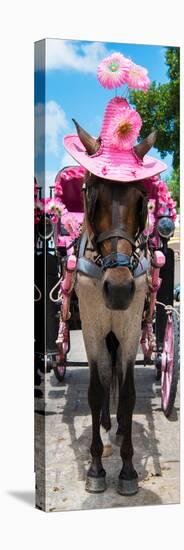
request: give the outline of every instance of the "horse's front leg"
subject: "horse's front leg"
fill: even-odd
[[[102,465],[101,459],[103,451],[103,445],[100,434],[100,420],[101,414],[104,398],[104,390],[99,378],[97,367],[96,365],[92,365],[90,371],[90,381],[88,393],[88,399],[91,410],[92,418],[92,441],[90,451],[91,449],[92,460],[91,465],[87,473],[86,488],[87,492],[95,492],[95,493],[104,491],[106,488],[106,484],[105,479],[106,473]]]
[[[117,417],[118,421],[118,429],[117,433],[122,436],[122,440],[120,452],[123,464],[119,477],[118,492],[123,495],[132,495],[138,492],[138,476],[136,471],[133,466],[132,459],[133,455],[132,434],[132,418],[136,397],[134,381],[134,368],[133,364],[129,364],[127,368],[125,380],[121,385],[119,391],[119,400]]]

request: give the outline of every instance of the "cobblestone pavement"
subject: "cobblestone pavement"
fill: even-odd
[[[115,433],[117,428],[115,410],[111,413],[112,425],[110,436],[113,452],[112,456],[103,459],[103,464],[106,471],[107,489],[103,494],[90,494],[85,491],[85,480],[90,461],[91,425],[91,417],[87,399],[87,394],[89,371],[87,367],[68,367],[64,381],[60,383],[56,380],[53,370],[45,376],[45,400],[39,397],[35,401],[35,422],[36,452],[35,463],[37,483],[37,506],[43,508],[47,511],[79,510],[161,504],[170,504],[179,503],[179,397],[178,392],[171,420],[166,419],[161,409],[160,400],[160,385],[155,380],[155,370],[153,366],[135,366],[137,400],[134,414],[133,423],[134,464],[139,476],[139,490],[136,496],[128,497],[120,496],[117,492],[117,483],[121,465],[120,450],[116,440]],[[84,351],[80,333],[75,330],[73,343],[75,359],[82,354],[84,358]],[[46,444],[44,449],[43,439],[39,435],[45,431]],[[41,460],[45,460],[45,472],[39,465]]]

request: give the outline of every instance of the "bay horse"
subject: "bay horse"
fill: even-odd
[[[97,176],[86,170],[83,189],[85,220],[79,248],[79,257],[77,265],[76,291],[78,298],[83,337],[90,369],[90,380],[88,392],[88,399],[92,417],[92,440],[90,449],[92,458],[91,464],[87,474],[86,491],[98,493],[106,489],[106,473],[102,465],[103,445],[100,432],[100,424],[108,433],[111,427],[111,422],[109,409],[110,389],[118,384],[119,392],[117,414],[117,435],[121,437],[120,453],[122,460],[122,468],[119,475],[118,492],[123,495],[134,495],[138,490],[138,475],[133,465],[132,418],[136,397],[134,379],[134,366],[140,340],[143,310],[148,289],[147,276],[147,267],[137,276],[136,271],[144,262],[137,264],[136,252],[138,240],[145,227],[147,216],[147,206],[148,198],[143,181],[118,181]],[[101,144],[101,138],[96,139],[91,136],[73,119],[80,140],[89,156],[98,154]],[[156,131],[153,131],[148,137],[134,147],[134,152],[141,161],[156,141]]]
[[[142,316],[147,288],[146,274],[134,279],[133,271],[128,263],[132,257],[137,237],[144,229],[147,216],[147,198],[143,185],[139,182],[128,184],[105,180],[91,174],[86,173],[84,195],[85,226],[88,230],[85,249],[84,256],[95,264],[99,257],[104,261],[101,279],[90,277],[79,271],[77,275],[76,291],[78,296],[80,315],[85,346],[90,368],[90,380],[88,394],[88,399],[92,416],[92,439],[91,448],[92,462],[87,475],[86,490],[90,492],[100,492],[106,489],[105,477],[106,473],[102,465],[103,444],[100,433],[100,423],[108,432],[111,427],[109,408],[110,387],[117,378],[119,387],[119,400],[117,412],[117,419],[118,425],[117,434],[122,436],[122,440],[120,452],[123,464],[119,477],[118,491],[122,494],[127,495],[135,494],[138,489],[137,473],[133,466],[132,459],[133,455],[132,434],[132,415],[135,404],[134,365],[140,340]]]

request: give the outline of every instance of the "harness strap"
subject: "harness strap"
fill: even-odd
[[[102,258],[102,271],[103,271],[109,268],[122,267],[128,267],[132,272],[133,268],[130,256],[126,255],[126,254],[114,252],[109,255]]]
[[[135,243],[133,239],[133,238],[130,237],[124,229],[120,227],[100,233],[97,238],[96,241],[98,243],[104,242],[103,241],[111,238],[112,237],[118,237],[124,239],[128,241],[132,244],[133,247],[135,247]]]
[[[88,241],[88,235],[86,230],[82,235],[80,241],[78,256],[78,258],[83,257],[85,253],[86,246]]]
[[[82,188],[83,194],[84,213],[85,215],[85,222],[87,230],[88,236],[92,241],[94,237],[94,233],[92,225],[90,221],[89,220],[88,215],[88,211],[86,195],[86,183],[84,183]]]
[[[100,266],[95,263],[95,261],[89,259],[84,256],[86,247],[88,240],[88,236],[86,230],[82,236],[80,242],[78,257],[76,268],[76,271],[82,273],[87,276],[92,278],[101,279],[103,274],[103,270],[107,268],[109,259],[111,263],[108,265],[111,267],[115,267],[118,265],[123,267],[127,266],[128,268],[130,265],[130,257],[124,254],[119,254],[117,253],[113,255],[113,259],[115,260],[112,265],[112,255],[110,255],[110,258],[106,257],[102,259],[102,265]],[[136,278],[143,274],[147,272],[148,266],[148,261],[144,256],[134,270],[132,266],[133,276]]]
[[[92,261],[84,257],[80,257],[77,262],[76,269],[76,271],[81,273],[89,277],[97,279],[101,279],[103,274],[103,269],[96,264]],[[146,273],[148,268],[148,262],[147,258],[143,257],[133,272],[134,279],[135,278],[137,278],[142,275]]]
[[[77,272],[80,272],[85,275],[92,278],[101,279],[102,275],[102,269],[96,263],[91,260],[86,258],[84,256],[79,258],[78,259],[76,267]]]

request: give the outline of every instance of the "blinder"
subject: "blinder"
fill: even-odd
[[[148,212],[148,203],[147,194],[144,194],[142,198],[141,196],[140,202],[141,201],[140,209],[139,222],[139,231],[140,233],[144,230],[146,223]]]

